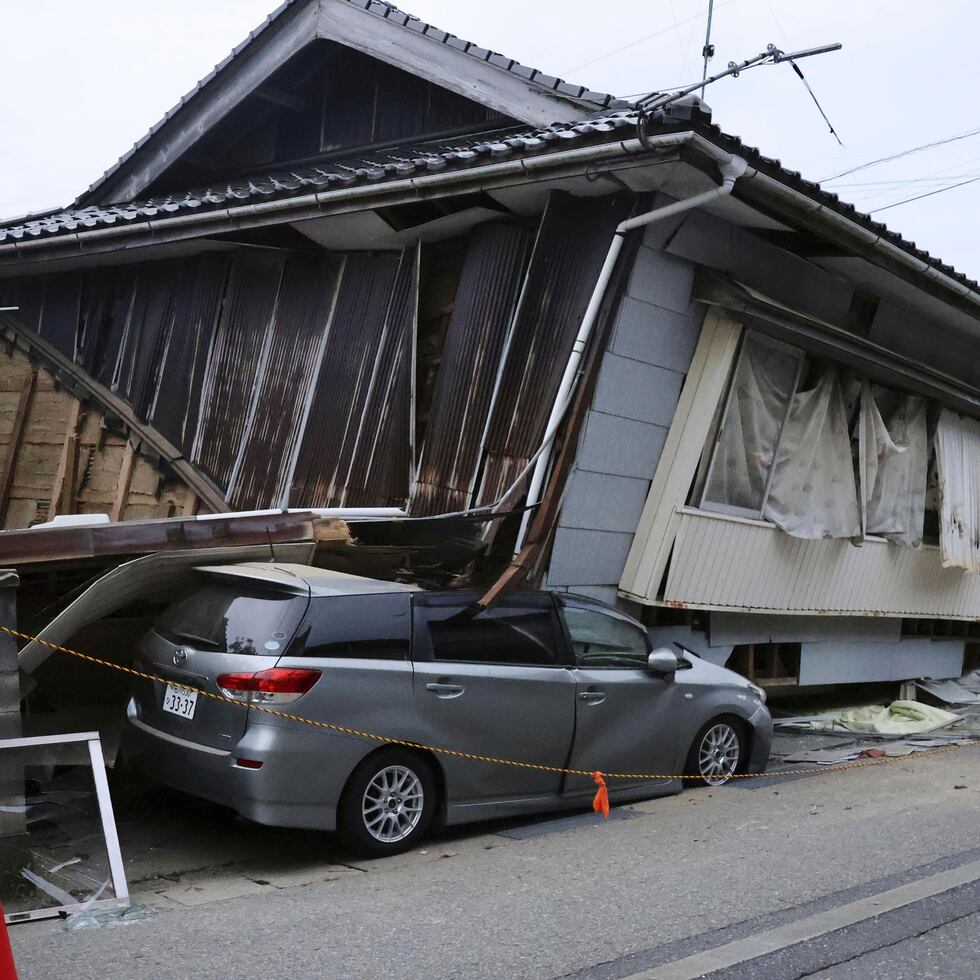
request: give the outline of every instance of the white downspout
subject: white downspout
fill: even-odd
[[[747,162],[740,157],[719,153],[718,161],[723,180],[721,185],[711,190],[657,209],[626,219],[617,226],[611,243],[567,362],[545,430],[546,436],[532,476],[527,496],[529,508],[525,511],[515,545],[515,556],[523,547],[532,514],[530,507],[540,503],[540,497],[550,463],[550,452],[559,423],[571,400],[570,396],[575,384],[581,359],[591,337],[602,302],[627,233],[637,228],[642,227],[701,206],[731,193],[736,181],[747,169]]]

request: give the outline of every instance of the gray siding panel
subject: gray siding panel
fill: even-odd
[[[907,639],[897,643],[888,642],[840,643],[805,643],[801,645],[800,686],[902,680],[925,676],[940,678],[958,677],[962,672],[964,644],[962,640],[937,641],[926,639]]]
[[[669,427],[674,415],[684,376],[678,372],[607,352],[600,371],[593,407],[597,411],[662,426]]]
[[[627,291],[627,296],[680,313],[686,313],[690,303],[694,268],[692,264],[684,259],[653,250],[644,245],[639,250]]]
[[[566,529],[556,535],[548,578],[549,585],[607,585],[618,584],[632,541],[633,534],[592,530]]]
[[[592,410],[588,416],[577,458],[577,466],[590,471],[651,480],[658,464],[668,431],[667,427],[623,418]]]
[[[579,469],[573,473],[563,502],[561,523],[563,527],[634,533],[649,489],[649,480],[591,472]]]
[[[687,313],[682,314],[638,300],[627,297],[623,300],[609,349],[616,354],[683,373],[687,372],[700,332],[704,313],[698,308],[691,308]]]

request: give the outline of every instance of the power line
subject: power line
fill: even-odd
[[[918,152],[968,138],[980,134],[980,129],[975,129],[970,131],[929,143],[910,148],[891,155],[874,160],[828,177],[820,178],[820,183],[826,183],[865,169],[898,159]]]
[[[915,201],[939,194],[970,184],[980,181],[980,175],[952,185],[934,190],[883,206],[868,212],[873,214]]]
[[[698,14],[682,20],[670,26],[641,37],[634,41],[599,56],[591,60],[568,69],[564,74],[570,74],[646,42],[647,41],[671,32],[684,25],[701,19],[704,14]],[[737,2],[736,0],[726,0],[726,2],[718,4],[718,10]]]

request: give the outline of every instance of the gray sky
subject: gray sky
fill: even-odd
[[[871,160],[919,145],[980,129],[974,43],[980,34],[980,5],[965,0],[715,0],[714,71],[756,53],[771,41],[787,50],[840,40],[845,50],[803,62],[804,71],[846,147],[838,147],[790,66],[764,67],[717,83],[705,93],[717,124],[811,179],[822,179]],[[278,0],[6,0],[2,16],[0,59],[6,69],[0,104],[0,215],[7,217],[69,203],[275,8]],[[674,86],[698,79],[708,0],[403,0],[403,8],[445,29],[568,80],[621,95]],[[827,185],[865,211],[980,175],[980,134],[857,173]],[[877,218],[973,278],[980,275],[980,245],[974,224],[980,208],[980,181],[880,213]]]

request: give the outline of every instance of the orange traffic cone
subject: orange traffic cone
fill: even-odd
[[[17,980],[17,975],[2,906],[0,904],[0,980]]]

